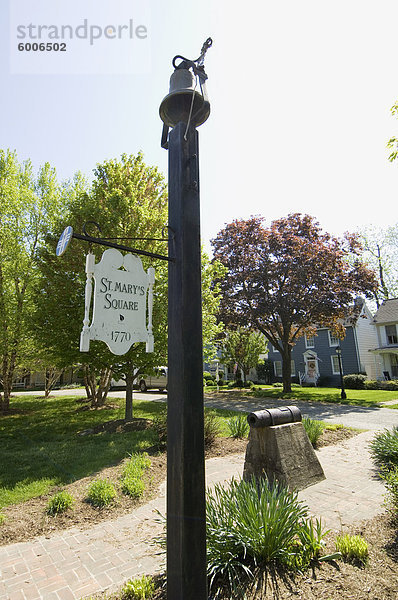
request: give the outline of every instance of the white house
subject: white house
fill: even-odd
[[[377,346],[370,351],[374,356],[377,369],[376,376],[377,379],[398,379],[398,297],[384,301],[377,311],[373,319],[373,324],[375,328],[377,336]]]

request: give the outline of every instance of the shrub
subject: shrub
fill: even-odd
[[[139,454],[139,453],[131,456],[129,461],[125,465],[122,474],[121,482],[122,486],[122,492],[127,495],[135,499],[141,497],[145,489],[145,484],[142,478],[145,471],[152,464],[147,453]]]
[[[116,499],[117,493],[114,484],[107,480],[103,479],[97,479],[91,483],[88,490],[87,501],[94,506],[99,507],[103,507],[108,505]]]
[[[385,486],[387,491],[385,504],[394,517],[398,515],[398,467],[396,466],[389,471],[388,469],[382,470],[381,477],[384,481]]]
[[[247,437],[249,429],[249,425],[247,421],[247,414],[241,414],[236,417],[230,418],[227,423],[228,426],[229,436],[236,439],[242,439]]]
[[[279,382],[275,382],[277,383],[273,383],[272,386],[272,387],[279,388],[283,388],[283,383]]]
[[[142,577],[132,580],[130,580],[123,586],[121,591],[123,600],[150,600],[153,596],[155,589],[155,585],[152,577],[144,575]]]
[[[368,545],[366,541],[362,536],[358,535],[351,536],[347,534],[342,536],[337,536],[336,541],[336,550],[341,553],[343,560],[361,565],[365,565],[368,559]]]
[[[376,390],[398,391],[398,380],[379,381],[375,380],[366,380],[365,383],[365,389]]]
[[[204,417],[204,435],[205,447],[209,447],[213,445],[216,439],[221,433],[221,424],[219,418],[213,413],[209,412],[205,412]]]
[[[291,568],[304,568],[310,564],[311,560],[318,558],[325,533],[319,521],[314,525],[308,517],[308,508],[299,501],[297,492],[291,492],[286,488],[276,483],[271,485],[264,479],[257,481],[253,478],[248,481],[231,481],[228,488],[217,484],[213,490],[207,492],[207,540],[208,572],[210,589],[215,588],[220,584],[225,584],[234,596],[247,576],[252,576],[252,567],[272,562],[286,565]]]
[[[206,371],[204,371],[203,376],[204,380],[208,381],[209,380],[213,381],[214,380],[213,376],[210,372]]]
[[[376,380],[366,380],[365,383],[365,389],[372,390],[376,390],[380,389],[380,382],[379,382]]]
[[[154,430],[156,439],[156,445],[161,449],[165,448],[167,444],[167,410],[163,410],[153,419],[152,426]]]
[[[48,514],[52,515],[56,515],[66,511],[72,507],[75,501],[72,495],[65,491],[60,491],[49,499],[46,510]]]
[[[398,467],[398,427],[394,426],[391,430],[387,429],[375,435],[370,444],[370,452],[375,463],[380,467],[390,470],[396,466]]]
[[[311,419],[306,417],[302,421],[305,430],[313,447],[316,447],[318,441],[324,429],[322,423],[319,421]]]
[[[343,379],[345,387],[348,389],[365,389],[365,384],[366,376],[362,374],[350,374],[348,375],[344,375]]]
[[[397,391],[398,389],[398,380],[391,380],[387,381],[380,381],[380,389],[385,390],[393,391]]]

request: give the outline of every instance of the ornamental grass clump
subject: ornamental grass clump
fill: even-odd
[[[150,466],[151,462],[147,453],[141,454],[137,453],[132,455],[129,460],[125,465],[122,474],[121,480],[122,492],[127,495],[135,499],[137,499],[141,497],[145,489],[145,483],[143,480],[143,476],[145,472]]]
[[[93,505],[93,506],[101,508],[109,505],[115,500],[117,496],[117,492],[114,484],[109,481],[105,479],[98,479],[93,481],[90,485],[88,490],[87,501]]]
[[[367,563],[369,554],[368,549],[368,545],[365,539],[359,535],[354,535],[352,536],[348,534],[336,537],[336,548],[341,554],[344,561],[363,566]]]
[[[247,414],[242,414],[235,417],[230,418],[227,423],[228,426],[229,436],[235,439],[242,439],[247,437],[249,430],[249,425],[247,421]]]
[[[129,580],[122,588],[121,592],[121,596],[122,600],[150,600],[153,596],[155,589],[155,584],[152,577],[144,575],[141,577],[133,580]]]
[[[398,467],[395,467],[389,470],[387,469],[382,470],[380,474],[386,488],[387,492],[385,496],[385,503],[388,510],[394,517],[398,517]]]
[[[72,495],[65,491],[60,491],[50,498],[48,502],[46,510],[48,514],[53,516],[61,513],[73,507],[75,501]]]
[[[257,481],[253,478],[248,481],[240,481],[232,480],[227,488],[219,484],[211,491],[207,491],[207,550],[209,585],[212,591],[227,588],[232,597],[236,596],[247,578],[251,578],[256,567],[272,563],[276,563],[295,570],[308,567],[311,561],[318,558],[325,534],[319,521],[314,524],[310,518],[308,508],[298,500],[298,494],[277,483],[270,484],[264,479]]]
[[[322,434],[324,427],[320,421],[315,420],[305,417],[302,421],[304,428],[313,447],[316,447],[319,439]]]
[[[389,470],[394,469],[394,467],[398,467],[398,427],[395,426],[391,429],[386,429],[382,432],[376,434],[370,445],[370,452],[375,463],[380,467]]]
[[[219,437],[221,432],[221,423],[219,418],[213,413],[209,412],[205,412],[204,417],[204,439],[205,447],[208,448],[212,446],[215,442],[217,437]]]

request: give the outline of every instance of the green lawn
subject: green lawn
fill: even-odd
[[[383,402],[396,399],[398,402],[398,391],[370,390],[356,390],[346,389],[347,400],[342,400],[340,396],[341,390],[338,388],[302,387],[293,388],[291,393],[283,395],[282,388],[266,387],[268,388],[258,389],[255,391],[245,391],[245,395],[261,398],[263,397],[289,399],[295,399],[303,401],[336,403],[363,406],[377,406]]]
[[[88,404],[76,403],[76,397],[67,396],[50,398],[46,400],[42,397],[25,397],[14,397],[11,402],[12,411],[10,415],[0,417],[1,460],[0,469],[0,507],[12,503],[16,503],[47,492],[54,485],[65,484],[91,474],[109,465],[116,464],[130,453],[146,449],[154,444],[154,436],[151,430],[118,434],[103,434],[84,436],[76,435],[81,431],[108,420],[124,417],[124,399],[111,399],[112,404],[118,404],[118,408],[93,411],[84,409]],[[153,418],[161,409],[161,405],[152,402],[134,402],[135,417]]]
[[[9,504],[21,502],[48,492],[52,487],[65,484],[100,471],[104,467],[117,464],[129,454],[147,449],[154,445],[156,441],[155,435],[152,429],[121,434],[104,433],[95,435],[79,436],[78,432],[88,429],[105,421],[124,418],[124,398],[109,398],[109,402],[117,406],[113,409],[93,410],[85,410],[88,404],[76,402],[77,396],[52,397],[46,400],[42,397],[15,396],[11,402],[11,414],[0,417],[1,461],[0,466],[0,508]],[[166,407],[163,403],[133,400],[134,417],[152,419]],[[227,418],[237,413],[230,411],[216,411],[221,423],[221,435],[228,435],[226,423]]]

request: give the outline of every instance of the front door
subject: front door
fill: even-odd
[[[316,383],[318,376],[318,360],[316,355],[312,352],[307,352],[309,353],[304,355],[305,361],[305,369],[306,381],[310,383]]]

